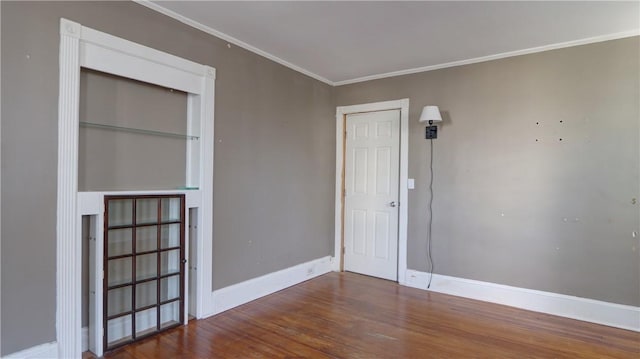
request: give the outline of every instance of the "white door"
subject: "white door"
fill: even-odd
[[[399,138],[400,110],[385,111],[351,114],[346,117],[344,240],[344,270],[396,281],[397,277],[398,245],[399,151]]]

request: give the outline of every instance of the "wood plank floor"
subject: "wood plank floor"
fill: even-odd
[[[105,354],[107,358],[422,358],[640,358],[640,333],[629,331],[457,297],[400,286],[392,282],[350,273],[330,273],[204,320],[192,321],[187,325]]]

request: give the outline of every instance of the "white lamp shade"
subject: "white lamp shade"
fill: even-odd
[[[438,106],[425,106],[422,111],[419,121],[420,122],[440,122],[443,120],[442,119]]]

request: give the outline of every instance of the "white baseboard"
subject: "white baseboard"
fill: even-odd
[[[291,267],[227,287],[216,290],[212,293],[212,297],[214,312],[213,314],[217,314],[286,288],[327,273],[332,270],[332,257],[328,256]]]
[[[57,342],[52,342],[44,344],[38,345],[21,351],[10,354],[4,357],[6,359],[12,358],[29,359],[52,359],[58,357],[58,349]]]
[[[36,359],[45,358],[58,358],[57,347],[57,342],[52,342],[32,347],[6,356],[3,358],[32,358]],[[82,352],[87,351],[89,346],[88,327],[83,327],[81,331],[82,337],[81,348]]]
[[[441,275],[434,274],[429,290],[436,292],[505,305],[624,329],[640,332],[640,307],[624,305],[554,293]],[[212,296],[214,315],[305,281],[332,271],[333,257],[327,256],[214,291]],[[30,348],[5,356],[5,358],[42,359],[57,358],[57,342],[51,342]],[[426,290],[429,274],[413,270],[406,270],[406,286]],[[83,327],[82,332],[82,351],[88,350],[88,327]]]
[[[214,291],[212,297],[214,311],[214,315],[262,297],[313,278],[331,272],[333,257],[327,256],[275,272],[237,284]],[[57,342],[53,342],[32,347],[9,355],[3,358],[40,359],[52,359],[58,357]],[[88,327],[83,327],[81,347],[83,352],[89,349],[89,336]]]
[[[640,332],[640,307],[619,304],[560,294],[473,280],[434,274],[429,290],[436,292],[458,296],[510,306],[574,319]],[[427,285],[429,278],[428,273],[411,270],[406,270],[406,286],[427,290]]]

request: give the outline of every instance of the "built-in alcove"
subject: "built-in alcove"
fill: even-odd
[[[199,318],[212,314],[212,228],[211,221],[202,218],[212,218],[214,85],[215,69],[91,29],[61,18],[60,31],[60,86],[58,131],[57,232],[57,291],[56,312],[58,357],[79,357],[83,348],[88,348],[100,357],[105,350],[173,325],[186,324],[187,313]],[[180,229],[173,228],[175,223],[164,223],[163,210],[176,208],[159,199],[141,216],[157,213],[158,223],[138,223],[138,213],[133,209],[131,226],[109,222],[109,198],[135,198],[136,208],[139,198],[180,198]],[[127,242],[120,234],[130,231],[131,252],[116,254],[110,253],[110,241]],[[139,253],[136,240],[144,237],[156,243],[155,249],[148,248]],[[180,238],[180,248],[163,247],[163,238]],[[124,276],[121,284],[108,282],[116,275],[130,273],[130,278]],[[131,272],[113,263],[131,261]],[[162,289],[171,281],[180,283],[169,290]],[[162,264],[171,263],[164,272]],[[145,272],[135,271],[138,264]]]
[[[186,188],[187,149],[190,141],[199,141],[199,136],[187,135],[187,115],[188,95],[184,92],[89,69],[82,68],[80,74],[78,173],[78,188],[81,192],[174,190]],[[175,255],[174,251],[151,252],[152,247],[159,251],[161,247],[150,246],[155,240],[155,228],[159,229],[157,238],[184,238],[184,209],[178,212],[175,205],[156,200],[160,207],[148,204],[154,199],[141,200],[105,201],[105,214],[109,214],[104,233],[104,261],[105,283],[99,283],[91,273],[99,266],[100,255],[94,246],[96,237],[95,216],[82,216],[82,327],[89,333],[96,333],[95,325],[101,325],[106,336],[103,343],[93,340],[87,347],[96,353],[98,347],[108,350],[183,322],[185,281],[183,270],[179,277],[172,276],[148,278],[156,264],[162,265],[161,257],[171,255],[173,262],[180,263],[186,254]],[[137,208],[133,221],[154,217],[155,207],[181,214],[182,223],[114,229],[123,225],[114,222],[130,223],[131,216],[126,214]],[[128,211],[118,211],[118,202],[135,203]],[[168,299],[165,287],[170,282],[175,301],[165,303]],[[97,313],[96,300],[101,300],[104,313]],[[96,286],[104,287],[102,298],[96,295]],[[184,252],[184,240],[179,240],[180,248]],[[179,195],[182,200],[177,202],[184,206],[184,195]],[[124,283],[126,278],[135,278],[129,283]],[[132,266],[132,259],[138,265]]]

